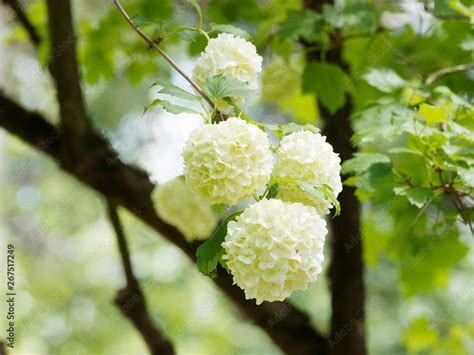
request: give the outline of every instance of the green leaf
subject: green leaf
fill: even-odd
[[[342,8],[327,4],[323,5],[323,15],[329,25],[335,28],[354,28],[360,31],[372,32],[375,30],[377,22],[375,7],[371,4],[363,2],[354,2],[348,1],[346,5]]]
[[[382,68],[380,69],[372,69],[367,73],[363,75],[363,78],[372,86],[383,92],[388,93],[392,92],[402,87],[406,84],[406,81],[399,76],[396,72],[391,69]]]
[[[166,80],[162,79],[158,81],[153,83],[150,87],[157,86],[157,85],[162,86],[162,88],[158,93],[164,94],[172,96],[191,101],[199,101],[197,96],[177,86]]]
[[[401,127],[396,125],[384,125],[386,126],[381,126],[359,131],[355,133],[351,139],[351,143],[354,145],[364,144],[371,143],[378,139],[382,138],[387,141],[391,141],[394,138],[400,136],[401,131]]]
[[[443,108],[438,108],[424,103],[420,105],[419,111],[423,116],[427,122],[428,124],[437,123],[443,122],[446,121],[446,117],[447,113],[446,112]]]
[[[341,214],[340,213],[341,209],[340,210],[340,205],[335,195],[333,190],[329,185],[325,184],[321,185],[323,186],[319,186],[319,190],[320,188],[326,198],[327,199],[331,201],[335,208],[335,212],[334,217],[335,217]]]
[[[422,208],[426,204],[428,200],[434,197],[434,193],[431,188],[423,187],[416,187],[403,186],[399,187],[395,187],[393,190],[396,195],[406,196],[410,203],[418,208]]]
[[[406,331],[404,337],[405,342],[408,349],[411,353],[418,353],[424,350],[432,349],[436,344],[438,340],[438,335],[436,331],[429,324],[427,318],[418,318],[412,322]]]
[[[354,173],[359,174],[369,169],[372,164],[379,163],[385,163],[390,162],[390,159],[385,155],[377,153],[355,153],[353,158],[346,161],[342,164],[342,168],[341,172],[344,174],[350,173]]]
[[[319,115],[319,111],[317,105],[316,94],[309,94],[303,95],[299,89],[296,94],[291,97],[277,102],[277,104],[281,110],[291,113],[293,117],[294,121],[300,124],[316,124],[318,120]],[[284,90],[288,91],[288,87]]]
[[[156,21],[146,18],[140,15],[135,15],[131,17],[131,19],[133,23],[136,27],[143,27],[149,25],[154,25],[158,24]]]
[[[313,11],[307,10],[302,11],[290,11],[288,17],[281,25],[278,35],[283,40],[289,39],[294,40],[301,38],[311,43],[318,42],[324,42],[327,37],[324,30],[325,21],[322,15]]]
[[[197,0],[185,0],[194,7],[200,18],[202,16],[202,12],[201,7]]]
[[[304,125],[300,125],[296,123],[292,122],[291,123],[285,124],[269,124],[263,125],[266,127],[279,138],[280,141],[284,136],[285,136],[294,132],[306,130],[314,133],[318,133],[321,131],[315,126],[310,124]]]
[[[222,244],[224,240],[227,233],[227,227],[228,223],[236,218],[241,212],[238,212],[227,217],[218,227],[209,239],[207,240],[198,247],[196,252],[197,260],[197,266],[199,271],[205,275],[213,277],[216,275],[217,270],[217,266],[221,259],[224,254],[224,250]]]
[[[159,99],[155,99],[150,105],[146,106],[142,115],[146,113],[151,107],[160,106],[165,110],[170,113],[177,114],[183,113],[187,113],[200,114],[198,111],[182,106],[173,104],[166,100]]]
[[[460,239],[459,232],[450,222],[441,224],[440,229],[423,237],[413,238],[409,238],[405,240],[403,260],[400,276],[401,284],[405,294],[409,296],[419,292],[429,291],[438,286],[446,285],[448,270],[456,265],[469,253],[469,247]]]
[[[206,80],[204,86],[204,90],[213,98],[241,97],[247,95],[251,91],[247,83],[231,77],[227,77],[222,75],[217,75]]]
[[[318,186],[314,186],[306,182],[301,181],[297,181],[297,184],[302,191],[311,195],[323,201],[327,201],[327,200],[331,201],[334,206],[336,210],[334,217],[340,215],[340,205],[335,196],[331,187],[325,184]]]
[[[251,37],[249,33],[239,28],[229,24],[219,24],[211,23],[210,26],[211,30],[221,32],[229,33],[243,38],[249,40]]]
[[[313,62],[307,65],[304,71],[303,78],[303,93],[309,93],[313,92],[317,94],[322,105],[330,111],[330,113],[334,113],[344,105],[345,101],[345,93],[348,87],[348,79],[345,73],[337,66],[332,64]]]
[[[396,155],[397,154],[412,154],[420,156],[424,155],[420,152],[421,151],[411,149],[406,147],[395,147],[387,150],[387,153]]]
[[[271,186],[268,191],[266,198],[269,199],[275,198],[278,193],[278,184],[276,183],[272,185]]]

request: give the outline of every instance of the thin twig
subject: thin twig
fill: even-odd
[[[31,22],[25,13],[24,10],[18,1],[19,0],[2,0],[10,6],[15,13],[19,22],[23,25],[29,36],[32,43],[37,46],[41,43],[41,38],[36,29]]]
[[[447,75],[454,73],[466,71],[472,69],[474,69],[474,63],[465,63],[467,64],[456,65],[456,66],[444,68],[430,74],[425,81],[426,84],[429,85],[433,84],[436,81]]]
[[[474,229],[472,224],[468,216],[467,217],[464,210],[464,206],[461,199],[458,195],[454,194],[452,198],[455,206],[460,214],[461,218],[462,219],[464,223],[468,225],[472,235],[474,235]]]
[[[118,0],[114,0],[114,2],[124,18],[133,29],[148,43],[150,47],[156,50],[184,79],[205,99],[207,103],[213,107],[214,105],[212,101],[202,89],[185,73],[182,70],[172,58],[165,52],[152,40],[137,26],[133,22],[131,18]]]
[[[135,326],[142,336],[148,347],[152,355],[171,355],[175,353],[172,344],[162,336],[161,332],[157,329],[153,323],[147,308],[145,297],[141,291],[139,283],[134,274],[130,258],[130,253],[127,244],[126,238],[117,213],[117,205],[108,199],[107,202],[108,215],[115,232],[126,279],[126,287],[120,290],[116,296],[115,303],[120,309],[123,315],[129,319]]]
[[[410,226],[408,234],[410,236],[412,235],[414,228],[417,223],[426,210],[431,204],[433,200],[433,198],[430,198],[419,211]]]

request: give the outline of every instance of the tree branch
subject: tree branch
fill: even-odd
[[[83,144],[83,155],[73,158],[63,155],[61,147],[68,138],[50,124],[38,115],[27,111],[6,97],[0,95],[0,125],[32,145],[45,147],[41,150],[54,157],[66,171],[107,198],[126,208],[187,254],[192,260],[196,261],[195,253],[198,243],[188,244],[183,236],[173,227],[163,222],[156,214],[150,196],[154,187],[146,173],[123,163],[117,159],[117,153],[110,149],[105,141],[100,136],[95,136]],[[231,298],[248,317],[265,330],[270,337],[287,353],[294,353],[297,348],[299,355],[312,354],[325,354],[327,342],[325,338],[314,330],[308,317],[286,302],[264,303],[258,307],[254,302],[245,300],[242,290],[233,284],[231,276],[226,273],[220,273],[219,277],[214,280],[219,287]],[[49,137],[58,136],[53,140]]]
[[[427,79],[425,80],[425,84],[430,85],[434,83],[436,81],[447,75],[459,72],[463,72],[472,69],[474,69],[474,63],[465,63],[467,64],[456,65],[456,66],[444,68],[432,73],[428,75]]]
[[[61,124],[64,129],[66,134],[76,141],[80,140],[89,130],[89,125],[87,117],[80,84],[76,51],[76,39],[73,27],[73,23],[70,0],[47,0],[49,34],[51,41],[50,61],[49,67],[55,82],[57,91],[57,97],[60,109]],[[70,149],[73,148],[73,142],[70,143]]]
[[[178,73],[199,93],[211,107],[215,107],[212,101],[204,91],[185,73],[181,69],[167,53],[165,52],[152,40],[137,26],[135,24],[121,4],[118,0],[113,0],[116,6],[124,18],[127,22],[135,31],[138,35],[148,43],[150,47],[156,50],[171,66],[174,70]]]
[[[25,13],[23,8],[17,0],[1,0],[10,6],[15,13],[19,22],[20,22],[27,32],[30,39],[32,43],[36,46],[40,45],[41,38],[33,25]]]
[[[117,205],[108,199],[107,202],[107,209],[108,215],[115,232],[126,279],[126,286],[118,292],[115,301],[124,316],[129,319],[140,333],[152,355],[171,355],[175,353],[172,344],[162,336],[161,332],[154,325],[148,310],[145,297],[140,288],[139,283],[134,274],[126,239],[117,211]]]

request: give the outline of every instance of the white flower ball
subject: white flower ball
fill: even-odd
[[[280,301],[291,295],[294,290],[305,290],[310,282],[316,281],[318,275],[322,270],[324,241],[327,233],[326,223],[322,217],[318,215],[314,208],[300,203],[290,203],[275,199],[264,199],[247,207],[237,219],[228,223],[228,231],[223,244],[226,253],[223,258],[227,260],[227,266],[233,276],[234,283],[244,290],[247,299],[256,299],[256,303],[260,304],[264,301]]]
[[[182,155],[184,160],[186,182],[192,191],[213,204],[223,203],[228,204],[234,204],[261,191],[269,180],[274,161],[267,134],[254,125],[248,123],[238,118],[233,117],[217,124],[206,124],[193,131],[185,145]]]
[[[340,173],[341,168],[339,156],[333,151],[333,147],[326,141],[326,137],[319,134],[307,131],[298,131],[282,138],[278,151],[278,160],[275,170],[275,176],[288,177],[294,180],[303,181],[315,186],[326,184],[332,188],[335,198],[342,190],[342,185]],[[332,206],[331,202],[327,200],[321,200],[304,192],[294,183],[278,184],[278,193],[277,197],[285,201],[294,202],[300,202],[315,207],[319,214],[327,214]]]
[[[178,177],[154,189],[152,199],[158,214],[164,221],[174,226],[181,231],[188,241],[197,240],[202,240],[208,238],[216,228],[218,223],[217,217],[213,214],[211,207],[206,201],[192,193],[182,177]]]
[[[217,38],[210,39],[204,51],[198,59],[193,71],[193,78],[199,86],[203,86],[207,79],[217,75],[222,75],[234,78],[249,84],[250,88],[256,90],[257,86],[257,75],[262,71],[262,58],[258,54],[255,46],[251,43],[235,35],[226,33],[220,33]]]

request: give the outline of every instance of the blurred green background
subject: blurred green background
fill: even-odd
[[[112,229],[104,213],[105,204],[101,197],[59,169],[53,161],[0,129],[0,249],[3,255],[8,243],[15,245],[17,302],[16,349],[10,354],[146,354],[146,348],[139,335],[112,303],[115,293],[125,282]],[[396,239],[397,226],[387,209],[373,209],[367,203],[364,208],[364,239],[366,268],[368,345],[371,354],[439,353],[448,354],[474,354],[474,247],[468,229],[462,227],[458,251],[436,245],[427,247],[428,258],[422,258],[416,263],[426,263],[426,282],[423,272],[414,279],[400,277],[401,261],[390,257],[389,243]],[[157,95],[148,85],[159,77],[170,77],[176,84],[183,84],[153,52],[149,52],[114,9],[111,1],[73,1],[83,82],[89,112],[95,126],[111,140],[122,160],[143,167],[158,184],[182,174],[180,151],[188,134],[197,124],[198,118],[185,114],[175,116],[155,108],[141,118],[142,109]],[[260,329],[241,317],[234,307],[180,251],[122,209],[121,214],[132,252],[132,261],[145,291],[153,317],[171,339],[179,354],[280,354],[279,350]],[[260,0],[228,1],[208,2],[206,9],[207,22],[234,23],[249,31],[265,59],[263,81],[264,98],[249,108],[254,115],[277,121],[318,122],[314,94],[301,95],[299,78],[303,65],[292,44],[284,41],[272,44],[271,51],[265,44],[272,27],[287,18],[289,10],[302,8],[299,1]],[[2,4],[0,31],[0,89],[29,109],[39,111],[53,123],[57,123],[58,110],[52,81],[46,69],[47,43],[41,44],[38,55],[7,8]],[[425,73],[445,65],[446,60],[470,58],[471,54],[459,48],[459,44],[469,30],[469,23],[448,23],[445,35],[427,32],[431,19],[415,2],[406,2],[407,29],[388,40],[404,56],[409,55]],[[293,294],[291,301],[310,315],[313,323],[326,334],[329,330],[330,298],[324,272],[322,278],[306,292]],[[131,13],[142,14],[153,19],[196,24],[196,18],[190,6],[182,2],[141,0],[124,2]],[[198,39],[185,43],[177,36],[164,46],[188,73],[193,69],[192,57],[201,51],[204,44]],[[362,71],[369,65],[364,47],[369,38],[350,42],[344,50],[353,68]],[[44,1],[33,0],[26,3],[27,13],[45,38],[47,30]],[[361,106],[378,96],[375,90],[359,80],[355,102]],[[379,64],[390,62],[397,53],[383,49],[385,39],[375,38],[371,51],[380,54]],[[453,76],[449,83],[464,89],[473,83]],[[402,62],[394,66],[409,77],[411,69]],[[455,262],[442,263],[453,251]]]

